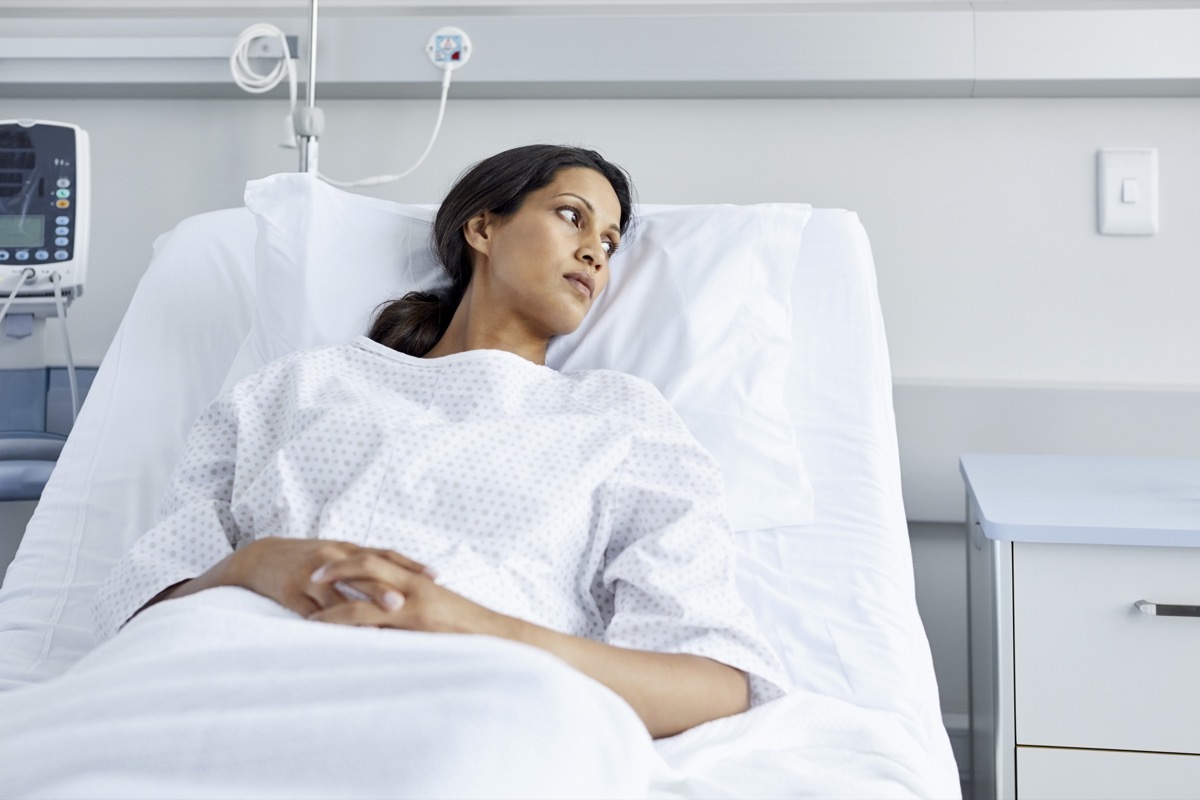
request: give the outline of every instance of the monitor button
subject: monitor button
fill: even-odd
[[[70,218],[67,216],[58,216],[55,221],[57,225],[64,226],[70,224]]]
[[[54,241],[55,245],[60,247],[68,245],[69,241],[68,237],[57,237]]]
[[[55,206],[60,209],[65,209],[70,207],[72,201],[65,199],[60,199],[55,202]]]
[[[56,195],[59,198],[67,198],[71,196],[71,190],[63,188],[57,190]]]
[[[25,261],[29,259],[29,252],[26,250],[21,250],[16,252],[15,256],[16,260],[21,261]]]
[[[65,188],[70,187],[71,183],[70,179],[64,177],[58,179],[56,183],[57,187],[61,188]]]
[[[70,231],[69,228],[65,226],[55,227],[55,236],[64,236],[68,235]]]
[[[54,254],[54,259],[61,261],[68,259],[69,255],[68,251],[59,249]]]
[[[35,258],[40,261],[44,261],[49,259],[49,253],[45,250],[38,250],[35,254]]]
[[[9,258],[9,252],[6,250],[0,250],[0,261],[7,261]]]

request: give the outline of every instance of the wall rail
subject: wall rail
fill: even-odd
[[[1089,3],[946,2],[609,5],[464,4],[455,12],[435,4],[322,5],[318,92],[325,98],[435,98],[441,73],[429,63],[423,48],[433,30],[451,24],[468,30],[476,47],[471,65],[455,75],[454,95],[461,98],[678,98],[1200,96],[1200,2],[1099,2]],[[254,5],[238,9],[177,2],[159,8],[134,6],[102,17],[95,8],[18,3],[0,7],[0,97],[240,97],[225,64],[237,34],[252,22],[269,22],[299,38],[301,53],[307,49],[306,3]]]

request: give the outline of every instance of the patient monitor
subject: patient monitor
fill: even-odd
[[[4,329],[11,335],[22,336],[34,317],[57,316],[60,304],[68,304],[82,293],[86,276],[90,213],[90,169],[88,132],[73,124],[34,120],[0,120],[0,307],[8,305]]]
[[[63,323],[73,421],[80,404],[75,370],[65,323],[66,308],[73,299],[81,295],[86,277],[89,227],[90,158],[88,133],[72,123],[23,120],[0,120],[0,322],[6,335],[21,338],[31,335],[35,317],[58,316]],[[23,429],[12,431],[0,430],[0,500],[37,500],[63,445],[64,436],[45,431]],[[30,409],[37,406],[41,397],[10,399],[10,412],[27,398]]]

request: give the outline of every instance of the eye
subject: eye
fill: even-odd
[[[576,208],[572,206],[564,206],[557,209],[558,213],[570,222],[576,227],[580,227],[582,220],[581,212]],[[611,257],[618,249],[618,244],[610,240],[604,240],[603,245],[607,257]]]

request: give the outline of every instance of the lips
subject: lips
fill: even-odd
[[[586,290],[585,293],[590,298],[594,291],[594,281],[592,277],[580,272],[574,272],[563,277],[575,284],[582,291]]]

